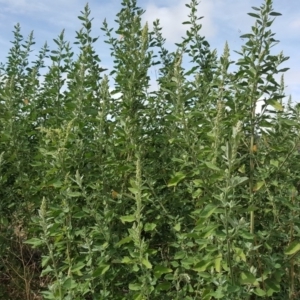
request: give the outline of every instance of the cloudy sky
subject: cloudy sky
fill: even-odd
[[[74,42],[75,31],[80,29],[80,21],[77,17],[85,6],[87,0],[53,0],[49,1],[33,0],[0,0],[0,61],[4,63],[13,38],[12,30],[15,24],[20,22],[22,30],[22,34],[26,38],[33,29],[36,43],[33,54],[36,54],[46,41],[50,44],[51,50],[55,49],[53,41],[65,28],[66,41]],[[198,11],[199,16],[204,16],[202,34],[206,36],[212,48],[216,48],[219,54],[222,53],[225,41],[228,41],[232,54],[232,58],[237,59],[232,50],[239,50],[242,42],[239,36],[249,32],[255,20],[246,14],[252,11],[251,6],[260,6],[264,0],[201,0]],[[300,43],[300,0],[294,0],[284,1],[280,0],[273,0],[273,6],[275,11],[282,13],[282,16],[277,18],[272,28],[280,42],[273,50],[274,55],[282,50],[285,56],[289,56],[290,60],[285,63],[283,67],[291,67],[285,76],[286,93],[293,96],[293,102],[300,102],[300,53],[299,49]],[[174,43],[181,41],[186,29],[181,23],[187,20],[188,10],[185,5],[190,0],[138,0],[138,5],[146,10],[143,20],[151,22],[159,17],[164,36],[167,40],[169,49],[174,50]],[[104,67],[112,65],[107,44],[103,43],[103,33],[100,28],[105,17],[111,27],[115,27],[114,20],[121,7],[121,0],[90,0],[89,5],[92,11],[94,36],[100,36],[96,46]]]

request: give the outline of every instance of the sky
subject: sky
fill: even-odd
[[[13,37],[14,24],[20,23],[22,35],[26,39],[33,29],[36,42],[32,55],[35,56],[47,40],[51,50],[55,50],[53,39],[58,37],[62,30],[65,30],[66,41],[74,42],[76,33],[81,27],[81,21],[77,18],[87,2],[86,0],[53,0],[49,1],[33,0],[0,0],[0,62],[5,62]],[[217,49],[219,55],[223,52],[224,44],[228,41],[233,61],[238,58],[234,51],[238,51],[243,42],[239,36],[250,32],[252,26],[256,20],[246,14],[252,11],[251,6],[259,7],[265,0],[202,0],[198,7],[198,16],[205,16],[201,21],[203,26],[201,32],[206,38],[210,44],[212,49]],[[299,49],[300,43],[300,0],[294,0],[284,1],[280,0],[273,0],[273,7],[276,12],[280,12],[283,16],[277,17],[272,27],[272,31],[276,33],[275,38],[281,42],[273,50],[272,54],[279,54],[282,50],[284,55],[291,58],[281,66],[291,68],[285,75],[286,95],[291,95],[294,103],[300,102],[300,53]],[[191,0],[137,0],[137,4],[146,11],[143,17],[143,22],[148,21],[149,25],[158,18],[163,29],[163,34],[167,41],[167,49],[176,50],[174,43],[179,43],[187,28],[182,22],[186,21],[189,11],[185,4]],[[103,67],[112,67],[112,61],[108,45],[104,43],[104,36],[100,28],[106,17],[109,27],[118,28],[114,22],[116,14],[121,10],[121,0],[92,0],[88,1],[91,11],[91,15],[94,19],[93,24],[93,35],[99,38],[95,46],[100,58]]]

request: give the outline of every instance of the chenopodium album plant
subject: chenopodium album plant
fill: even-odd
[[[2,67],[1,96],[1,147],[1,185],[6,201],[1,208],[1,219],[7,210],[20,213],[14,195],[20,194],[21,207],[30,207],[28,216],[36,213],[26,227],[31,238],[26,243],[39,248],[41,253],[42,278],[47,278],[48,288],[42,292],[46,299],[297,299],[298,281],[299,221],[297,217],[299,185],[298,163],[299,109],[290,103],[283,107],[284,81],[276,82],[276,74],[287,70],[279,68],[287,57],[271,54],[272,46],[277,43],[270,28],[278,13],[273,11],[272,1],[267,0],[250,15],[256,20],[251,32],[242,36],[246,43],[238,53],[241,57],[235,64],[237,70],[231,71],[230,47],[226,44],[220,58],[202,35],[197,10],[198,2],[193,0],[187,6],[190,10],[187,33],[175,52],[168,52],[159,22],[155,20],[152,31],[147,23],[142,25],[143,11],[134,0],[124,0],[117,16],[117,39],[105,20],[102,27],[115,64],[109,75],[102,75],[101,61],[95,50],[97,39],[91,36],[92,21],[88,5],[79,17],[83,28],[77,32],[75,45],[79,45],[79,56],[75,61],[73,51],[62,32],[55,41],[58,49],[50,51],[47,45],[41,50],[38,60],[26,69],[29,50],[33,44],[32,37],[21,47],[20,27],[16,27],[15,43],[6,67]],[[159,66],[157,91],[149,92],[150,83],[149,70],[155,65]],[[47,56],[53,62],[40,85],[40,71]],[[263,101],[262,112],[256,113],[257,101]],[[185,70],[185,58],[190,58],[191,69]],[[115,84],[114,92],[109,92],[110,82]]]

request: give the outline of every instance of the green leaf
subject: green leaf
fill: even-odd
[[[123,222],[121,223],[130,222],[134,222],[136,219],[135,215],[128,215],[120,217],[120,220]]]
[[[152,231],[156,228],[156,224],[152,223],[146,223],[144,227],[144,230],[147,232]]]
[[[241,184],[246,182],[248,179],[248,177],[242,177],[236,176],[230,179],[230,185],[233,187],[235,187]]]
[[[186,101],[190,99],[195,96],[195,95],[197,91],[196,90],[192,90],[191,92],[187,94],[183,97],[183,101]]]
[[[37,247],[44,244],[43,240],[42,240],[38,238],[32,238],[28,240],[23,243],[28,244],[35,246],[33,247]]]
[[[253,188],[253,192],[254,190],[255,192],[259,190],[265,185],[265,181],[260,181],[258,182],[257,182]]]
[[[133,284],[129,284],[129,289],[134,291],[138,291],[141,290],[141,286],[142,287],[140,283],[135,283]]]
[[[154,271],[154,275],[157,279],[161,277],[162,274],[171,273],[172,271],[172,269],[166,267],[161,265],[156,265],[153,271]]]
[[[119,247],[124,244],[128,243],[132,241],[132,237],[130,236],[128,236],[124,238],[114,245],[117,247]]]
[[[258,283],[255,277],[252,273],[245,271],[241,273],[240,278],[240,283],[243,284],[248,284],[257,286],[258,284]]]
[[[69,290],[74,289],[77,285],[76,281],[71,278],[67,278],[64,282],[62,286],[63,286],[64,289],[68,289]]]
[[[236,247],[234,247],[234,251],[235,251],[237,256],[241,258],[242,261],[246,262],[246,256],[243,251],[243,249]]]
[[[268,100],[266,102],[267,104],[272,106],[273,107],[278,111],[283,111],[283,107],[282,104],[281,104],[277,101],[273,99]]]
[[[87,216],[87,214],[83,211],[80,211],[76,212],[73,216],[73,218],[79,218],[79,219]]]
[[[280,118],[280,121],[284,123],[289,126],[294,126],[299,125],[297,124],[299,123],[294,120],[289,119],[285,118]]]
[[[148,269],[152,269],[152,264],[147,260],[149,259],[143,258],[142,260],[142,264]]]
[[[266,294],[267,293],[263,290],[259,288],[256,288],[254,292],[255,294],[261,297],[264,297]]]
[[[133,194],[137,194],[138,193],[138,189],[137,188],[129,187],[128,190]]]
[[[244,38],[250,38],[255,36],[252,34],[243,34],[245,35],[242,35],[239,37],[243,39]],[[249,62],[247,62],[242,59],[240,59],[239,62],[241,64],[246,64]]]
[[[293,242],[287,247],[285,251],[284,250],[285,255],[292,255],[296,253],[300,250],[300,243],[299,241],[295,241]]]
[[[248,13],[249,16],[254,17],[260,19],[260,16],[258,14],[252,13]]]
[[[207,167],[211,169],[216,171],[220,171],[220,168],[219,168],[212,163],[210,162],[204,162]]]
[[[216,272],[220,273],[221,271],[221,267],[222,255],[221,255],[217,257],[214,262],[214,265]]]
[[[271,11],[270,16],[280,16],[283,14],[276,12],[272,12]]]
[[[267,295],[270,296],[275,292],[279,292],[280,290],[280,284],[274,280],[274,277],[273,279],[269,278],[265,280],[265,283],[267,287]]]
[[[176,252],[174,258],[175,259],[184,259],[182,258],[186,257],[186,252],[182,251],[178,251],[180,252]]]
[[[168,290],[171,288],[171,284],[168,282],[162,282],[164,283],[159,283],[155,288],[155,290],[159,291],[163,291]]]
[[[277,71],[278,73],[281,72],[285,72],[289,70],[291,68],[285,68],[281,69]]]
[[[109,270],[110,266],[111,265],[102,264],[104,265],[102,265],[96,269],[93,273],[93,277],[97,277],[101,275],[103,275]]]
[[[47,183],[47,186],[52,186],[56,188],[62,187],[63,183],[59,180],[54,180],[56,181],[51,181]]]
[[[173,227],[174,229],[174,230],[178,232],[178,230],[179,232],[181,228],[181,224],[179,223],[178,223]]]
[[[133,261],[130,257],[126,256],[122,259],[122,261],[121,262],[125,264],[130,264],[134,263],[134,259]]]
[[[206,271],[207,268],[214,263],[214,259],[213,261],[204,261],[204,260],[200,262],[195,265],[194,268],[191,269],[197,272],[202,272]]]
[[[203,225],[201,226],[199,225],[195,227],[195,231],[200,231],[202,226],[202,233],[198,235],[203,239],[206,239],[207,237],[212,236],[215,231],[219,226],[219,225],[210,224],[208,227],[203,230]],[[199,220],[197,223],[198,224]]]
[[[217,208],[217,206],[212,204],[207,204],[201,212],[199,216],[202,220],[202,223],[204,218],[205,220],[211,216],[215,211]]]
[[[79,271],[84,267],[85,267],[85,264],[81,261],[76,264],[77,265],[72,266],[71,272],[77,274],[75,275],[79,275],[79,276],[83,274]]]
[[[43,276],[52,272],[54,270],[51,268],[52,267],[48,265],[46,268],[47,269],[45,269],[41,272],[41,276]]]
[[[67,196],[72,197],[80,197],[81,195],[81,193],[80,192],[76,192],[68,191],[67,194]]]
[[[174,186],[175,186],[187,176],[184,173],[180,172],[176,172],[174,177],[170,179],[167,186],[169,187]]]
[[[240,236],[244,238],[249,240],[253,240],[254,239],[254,235],[247,231],[243,230],[241,230],[239,234]]]

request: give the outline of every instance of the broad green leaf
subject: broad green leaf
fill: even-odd
[[[279,292],[281,288],[280,289],[280,284],[274,280],[274,277],[273,279],[269,278],[265,280],[265,283],[267,287],[267,295],[270,296],[275,292]]]
[[[141,285],[142,284],[138,283],[131,284],[133,283],[129,284],[129,288],[130,290],[137,291],[141,290]]]
[[[181,172],[177,172],[174,177],[170,179],[168,183],[168,187],[175,186],[187,176],[185,174]]]
[[[204,162],[207,167],[211,169],[216,171],[220,171],[220,167],[219,169],[217,166],[210,162]]]
[[[215,205],[211,204],[207,204],[203,210],[201,212],[199,216],[199,218],[203,219],[207,219],[208,218],[215,212],[218,207]]]
[[[186,101],[190,99],[195,96],[196,92],[196,90],[192,90],[191,92],[187,94],[183,97],[183,101]]]
[[[70,278],[67,278],[64,282],[62,286],[64,286],[62,287],[68,290],[74,289],[77,285],[76,281],[69,277]]]
[[[144,226],[144,230],[147,232],[153,231],[156,227],[156,224],[152,223],[146,223]]]
[[[211,296],[212,296],[216,299],[224,299],[225,294],[224,293],[224,289],[220,286],[219,286],[216,291],[209,294]],[[205,298],[208,299],[212,299],[210,298]]]
[[[83,211],[80,211],[76,212],[73,216],[73,218],[79,218],[79,219],[84,217],[88,215]]]
[[[125,264],[130,264],[134,262],[130,257],[126,256],[122,259],[122,261],[121,262]]]
[[[246,168],[245,170],[245,164],[244,164],[238,168],[238,171],[243,174],[245,174],[246,170],[245,172]]]
[[[249,16],[254,17],[260,19],[260,16],[258,14],[252,13],[248,13]]]
[[[279,120],[287,125],[292,126],[297,126],[298,124],[299,123],[294,120],[291,120],[286,118],[282,118]]]
[[[83,274],[79,271],[84,267],[85,267],[85,264],[81,261],[82,262],[78,262],[76,265],[72,266],[71,271],[73,273],[80,276]]]
[[[219,226],[218,224],[216,225],[214,224],[208,225],[204,230],[203,225],[204,224],[198,224],[199,223],[203,222],[203,219],[200,219],[197,223],[197,225],[195,228],[195,231],[201,231],[201,230],[203,231],[199,234],[198,235],[200,238],[205,239],[213,235],[215,235],[214,234],[216,230]]]
[[[172,271],[172,269],[166,267],[161,265],[156,265],[153,271],[154,273],[154,275],[157,279],[161,277],[162,274],[171,273]]]
[[[174,230],[178,232],[178,230],[179,232],[181,228],[181,224],[179,223],[178,223],[173,227],[174,229]]]
[[[56,188],[62,187],[63,183],[59,180],[54,180],[56,181],[51,181],[47,183],[47,186],[52,186]]]
[[[256,286],[258,285],[258,283],[255,277],[252,273],[245,271],[243,272],[241,272],[240,278],[240,282],[241,284],[245,284],[249,285],[248,284]]]
[[[143,258],[142,261],[142,263],[146,268],[151,269],[152,269],[152,264],[147,260],[149,259]]]
[[[138,190],[138,187],[136,182],[135,179],[131,178],[130,180],[130,184],[133,189]]]
[[[129,222],[133,222],[137,219],[136,218],[134,215],[128,215],[120,217],[120,220],[123,222],[121,223]]]
[[[138,189],[131,187],[129,187],[128,190],[133,194],[137,194],[138,193]]]
[[[281,69],[277,71],[278,73],[281,72],[285,72],[289,70],[291,68],[285,68]]]
[[[37,247],[40,246],[44,244],[43,240],[42,240],[38,238],[32,238],[23,242],[26,244],[29,244],[35,246],[33,247]]]
[[[276,12],[272,12],[271,11],[270,16],[280,16],[283,14]]]
[[[202,272],[206,271],[207,268],[214,263],[214,260],[210,261],[204,261],[204,260],[200,262],[195,265],[192,269],[193,270],[197,272]]]
[[[67,196],[72,197],[79,197],[82,195],[80,194],[82,193],[78,192],[67,191]]]
[[[241,230],[239,234],[240,236],[244,238],[249,240],[253,240],[254,239],[254,235],[247,231],[243,230]]]
[[[97,277],[101,275],[103,275],[109,270],[110,266],[111,265],[102,264],[104,265],[102,265],[96,269],[93,273],[93,277]]]
[[[253,188],[253,192],[254,190],[255,192],[261,189],[265,184],[265,182],[263,181],[259,181],[261,182],[257,182]]]
[[[259,288],[256,288],[254,292],[255,294],[261,297],[264,297],[266,294],[267,293],[263,290]]]
[[[162,282],[164,283],[159,283],[155,288],[155,290],[159,291],[163,291],[167,290],[171,288],[171,284],[168,282]]]
[[[182,251],[178,251],[180,252],[176,252],[174,258],[175,259],[182,259],[186,256],[186,252]]]
[[[132,241],[132,237],[130,236],[128,236],[124,238],[114,245],[117,247],[119,247],[124,244],[128,243]]]
[[[237,256],[240,257],[242,261],[246,262],[246,256],[243,251],[243,249],[236,247],[234,247],[234,251],[235,250]]]
[[[255,36],[252,34],[243,34],[245,35],[241,35],[240,38],[250,38]],[[239,59],[239,63],[246,63],[244,64],[248,63],[243,60],[243,59]]]
[[[42,257],[42,265],[43,269],[47,264],[48,266],[48,262],[51,261],[51,257],[49,256],[46,256]]]
[[[271,159],[270,162],[270,164],[276,167],[280,166],[279,165],[279,161],[277,160]]]
[[[49,264],[46,268],[47,269],[45,269],[41,272],[41,276],[43,276],[52,272],[53,270]]]
[[[277,101],[273,99],[268,100],[266,102],[267,104],[272,106],[273,107],[278,111],[283,111],[283,107],[282,104]]]
[[[296,253],[300,250],[300,243],[299,241],[295,241],[293,242],[288,246],[284,252],[287,255],[292,255]]]
[[[247,180],[248,182],[248,177],[244,177],[236,176],[230,179],[230,185],[233,187],[235,187],[246,182]]]
[[[214,262],[214,265],[216,272],[220,273],[221,271],[221,265],[222,255],[221,255],[217,257]]]

